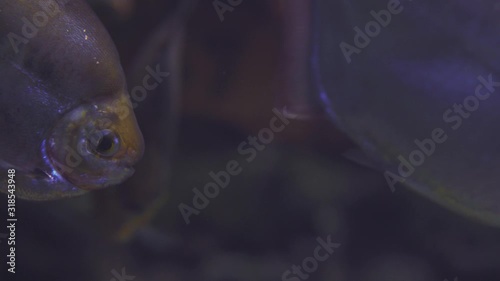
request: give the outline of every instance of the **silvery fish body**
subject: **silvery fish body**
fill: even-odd
[[[132,166],[143,154],[143,140],[128,98],[125,80],[117,52],[107,32],[87,4],[81,0],[38,0],[16,1],[0,0],[0,178],[2,191],[7,191],[7,169],[16,169],[15,194],[20,197],[37,200],[51,199],[77,195],[86,191],[120,183],[133,173]]]
[[[398,1],[394,0],[358,1],[342,1],[316,0],[314,10],[314,31],[312,49],[312,67],[320,98],[336,124],[346,132],[372,159],[376,159],[390,186],[397,189],[397,183],[403,183],[422,194],[453,209],[493,225],[500,226],[500,134],[496,125],[500,118],[500,33],[498,2],[492,0],[470,1]]]

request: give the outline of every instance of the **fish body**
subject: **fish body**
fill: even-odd
[[[106,30],[85,2],[80,0],[40,0],[14,1],[0,0],[0,168],[16,170],[16,192],[19,197],[37,200],[51,199],[78,195],[86,191],[120,183],[133,173],[132,166],[143,154],[143,140],[128,98],[125,80],[116,49]],[[1,189],[6,192],[6,184],[2,184]],[[7,172],[0,179],[5,181]]]
[[[316,0],[314,10],[314,31],[311,49],[312,67],[319,97],[333,121],[349,135],[370,158],[376,159],[390,184],[401,182],[435,201],[462,213],[493,225],[500,226],[500,134],[496,125],[500,118],[500,45],[497,2],[492,0],[466,1],[346,1]]]

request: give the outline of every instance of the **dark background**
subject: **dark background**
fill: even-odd
[[[157,281],[220,281],[243,280],[256,281],[281,280],[283,272],[312,254],[318,237],[329,237],[341,245],[307,280],[378,281],[440,281],[457,277],[461,281],[500,281],[500,231],[459,216],[400,186],[395,193],[391,193],[382,173],[357,165],[342,157],[342,152],[354,147],[319,111],[310,118],[293,120],[249,163],[237,152],[239,144],[269,125],[274,109],[288,104],[287,95],[298,85],[308,85],[307,73],[292,78],[290,68],[301,65],[300,56],[292,56],[297,48],[289,42],[308,42],[309,37],[299,34],[290,41],[291,26],[308,12],[299,8],[299,1],[267,1],[245,0],[220,20],[211,1],[201,1],[190,11],[188,2],[149,0],[95,1],[91,3],[115,40],[131,88],[142,80],[145,66],[159,65],[173,74],[138,105],[136,112],[146,143],[146,155],[138,165],[136,175],[125,184],[72,199],[46,202],[17,201],[16,275],[3,275],[7,251],[5,240],[0,245],[1,280],[108,281],[114,278],[112,271],[125,269],[136,280]],[[223,170],[228,162],[233,159],[241,163],[242,173],[231,178],[230,184],[186,225],[178,208],[180,202],[192,206],[193,188],[201,189],[210,181],[209,172]],[[2,194],[0,200],[6,202],[8,198]],[[303,69],[291,69],[301,74]],[[2,211],[1,220],[7,215]]]

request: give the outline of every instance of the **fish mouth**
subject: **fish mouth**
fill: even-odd
[[[120,184],[129,178],[135,173],[135,169],[131,166],[118,166],[120,167],[115,167],[113,171],[106,170],[106,176],[97,177],[93,177],[88,174],[79,177],[80,180],[74,179],[69,179],[73,184],[78,187],[85,190],[93,190],[100,189]]]

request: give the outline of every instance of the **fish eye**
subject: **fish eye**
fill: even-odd
[[[92,137],[90,141],[91,145],[93,151],[99,155],[105,157],[109,157],[114,155],[119,150],[119,146],[120,142],[119,138],[113,131],[109,130],[103,130],[98,132]]]

